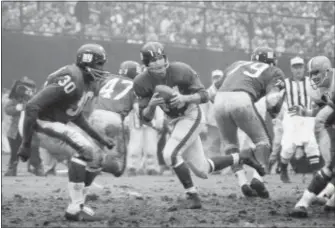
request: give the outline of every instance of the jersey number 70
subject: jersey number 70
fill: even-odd
[[[114,79],[109,80],[101,89],[99,93],[100,96],[104,98],[110,99],[115,91],[115,87],[119,81],[121,84],[125,85],[125,88],[124,88],[116,94],[115,94],[113,99],[115,100],[119,100],[125,96],[132,88],[133,86],[133,82],[129,80],[126,80],[118,78],[114,78]]]

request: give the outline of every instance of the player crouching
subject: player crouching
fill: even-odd
[[[142,62],[146,66],[146,70],[137,76],[134,80],[134,90],[138,97],[139,101],[140,116],[143,121],[150,122],[155,114],[156,107],[159,105],[169,118],[169,122],[172,127],[172,132],[163,150],[163,156],[166,164],[172,167],[181,183],[186,191],[187,199],[183,207],[189,209],[197,209],[202,207],[198,192],[194,185],[191,177],[190,168],[198,177],[207,179],[208,173],[221,170],[231,165],[240,163],[242,160],[261,172],[264,171],[251,155],[243,157],[236,153],[228,156],[219,156],[208,159],[205,156],[201,141],[199,134],[202,128],[203,116],[198,104],[208,102],[208,94],[201,82],[196,72],[187,64],[180,62],[175,62],[169,63],[162,44],[157,42],[148,42],[142,47],[141,52]]]
[[[44,148],[53,147],[58,144],[60,153],[71,151],[72,156],[69,162],[69,166],[68,175],[69,179],[68,188],[71,201],[66,210],[65,216],[67,220],[82,221],[94,221],[104,219],[95,215],[92,209],[85,205],[85,187],[90,186],[94,179],[101,170],[112,173],[117,173],[119,168],[110,155],[105,155],[98,144],[106,147],[112,149],[114,145],[113,141],[100,135],[90,126],[83,115],[82,111],[87,101],[95,95],[94,88],[97,82],[103,78],[107,72],[102,69],[106,61],[106,55],[103,47],[96,44],[85,44],[78,49],[76,63],[69,65],[63,67],[48,76],[47,80],[43,89],[36,94],[27,104],[23,125],[23,140],[18,152],[18,155],[22,161],[27,161],[31,154],[31,142],[32,136],[36,134],[44,144]],[[67,123],[72,122],[78,126],[92,138],[99,143],[96,145],[87,139],[86,136]]]

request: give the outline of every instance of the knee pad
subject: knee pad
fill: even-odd
[[[70,161],[68,165],[68,173],[69,181],[75,183],[80,183],[85,182],[86,176],[86,169],[87,163],[79,158],[73,157]]]

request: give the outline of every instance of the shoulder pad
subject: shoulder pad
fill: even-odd
[[[189,65],[183,62],[172,62],[174,63],[170,63],[170,67],[175,70],[178,70],[186,72],[190,72],[194,75],[198,75],[196,71]]]
[[[77,83],[79,79],[80,81],[82,78],[82,74],[79,68],[73,64],[74,65],[67,65],[60,68],[54,72],[50,74],[47,78],[46,86],[48,84],[54,83],[58,79],[62,78],[67,75],[71,77],[71,80]]]

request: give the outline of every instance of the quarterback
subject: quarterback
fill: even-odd
[[[140,115],[143,121],[150,122],[155,114],[156,107],[159,105],[168,117],[172,128],[171,134],[163,150],[163,156],[166,164],[172,167],[183,186],[186,191],[187,198],[184,207],[190,209],[196,209],[201,208],[201,201],[196,188],[193,183],[189,168],[200,178],[208,178],[208,173],[220,170],[231,165],[243,162],[250,165],[262,172],[262,168],[251,155],[243,157],[237,153],[227,156],[220,156],[209,159],[206,158],[204,152],[199,134],[204,120],[199,105],[208,101],[208,93],[200,81],[199,77],[195,71],[187,64],[180,62],[169,62],[164,50],[164,46],[160,43],[156,42],[148,42],[141,49],[141,58],[146,70],[136,77],[134,81],[134,90],[139,100]]]
[[[97,44],[85,44],[78,49],[75,63],[61,68],[49,75],[43,89],[38,92],[27,104],[23,124],[23,139],[18,154],[22,161],[27,161],[31,154],[31,139],[36,134],[44,144],[44,148],[51,146],[58,145],[59,151],[72,149],[73,155],[69,162],[68,178],[69,178],[68,186],[69,194],[71,201],[66,210],[65,217],[68,220],[80,221],[78,220],[91,221],[104,219],[94,214],[93,210],[85,204],[85,187],[90,186],[96,176],[101,170],[112,173],[117,173],[119,168],[110,155],[104,154],[102,149],[104,145],[111,150],[114,146],[113,140],[103,136],[93,129],[88,123],[82,113],[82,111],[87,101],[95,95],[95,88],[97,81],[103,79],[108,72],[104,71],[103,67],[106,61],[106,54],[104,48]],[[97,144],[92,143],[82,133],[72,126],[67,124],[71,122],[78,126],[84,131],[93,139],[97,141]]]
[[[312,87],[315,91],[311,90],[311,97],[316,99],[316,103],[320,106],[317,109],[309,111],[300,107],[296,108],[296,114],[303,116],[315,116],[315,125],[314,129],[316,138],[319,146],[320,152],[325,161],[324,167],[316,173],[307,189],[304,192],[302,197],[295,206],[291,214],[294,217],[308,217],[307,209],[316,197],[327,185],[335,174],[335,131],[334,127],[335,123],[335,69],[331,67],[331,62],[326,56],[316,56],[311,59],[308,64],[308,69],[312,85]],[[335,195],[334,192],[327,202],[325,208],[326,211],[335,211]]]
[[[240,149],[240,144],[238,136],[238,129],[241,129],[251,140],[255,146],[255,156],[262,165],[268,173],[269,161],[269,157],[272,150],[271,140],[266,126],[262,117],[255,106],[255,103],[265,96],[266,107],[270,114],[274,117],[278,114],[282,105],[284,95],[283,91],[284,85],[284,73],[276,66],[276,57],[274,51],[270,48],[260,47],[255,50],[251,57],[251,61],[238,61],[229,66],[225,71],[225,79],[216,83],[217,91],[214,104],[216,121],[220,130],[224,147],[225,154],[239,153]],[[253,196],[252,189],[256,191],[258,195],[267,198],[269,194],[265,187],[261,177],[264,173],[255,174],[251,182],[250,189],[245,183],[246,178],[240,163],[232,167],[238,178],[244,194],[249,196]]]

